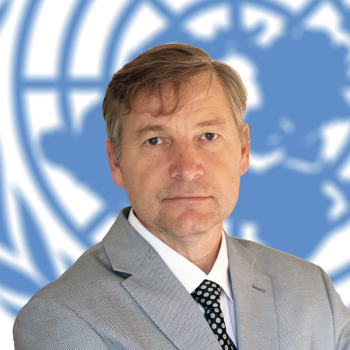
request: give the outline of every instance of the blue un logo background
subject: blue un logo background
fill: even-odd
[[[5,343],[12,347],[12,324],[19,310],[37,290],[58,277],[89,247],[101,240],[121,209],[130,204],[125,190],[115,186],[111,180],[104,146],[106,135],[101,109],[104,93],[113,73],[131,59],[152,46],[175,41],[187,43],[204,49],[214,59],[226,62],[239,71],[248,90],[248,109],[245,117],[251,132],[251,163],[249,171],[241,178],[240,196],[235,209],[225,222],[225,229],[230,235],[251,239],[318,264],[326,270],[346,305],[350,306],[350,5],[347,1],[289,0],[249,1],[180,0],[127,0],[115,2],[81,1],[56,1],[0,1],[0,38],[2,42],[1,89],[2,93],[0,143],[0,321],[7,333]]]

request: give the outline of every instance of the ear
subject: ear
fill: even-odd
[[[249,128],[247,123],[244,123],[242,129],[242,130],[246,136],[246,139],[249,141],[245,141],[241,148],[241,175],[242,175],[248,170],[249,166],[249,155],[250,143]]]
[[[125,188],[122,174],[120,161],[116,158],[115,152],[114,149],[114,145],[111,140],[108,137],[106,140],[106,151],[108,159],[113,182],[119,187],[124,188]]]

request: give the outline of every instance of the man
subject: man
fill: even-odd
[[[14,325],[15,349],[179,349],[188,350],[211,349],[267,350],[288,349],[350,350],[350,315],[325,272],[314,264],[253,242],[228,236],[223,229],[223,222],[233,211],[238,197],[240,176],[247,171],[249,164],[249,129],[243,118],[246,107],[247,94],[239,74],[228,65],[212,60],[203,50],[184,44],[172,43],[154,47],[134,59],[115,74],[107,89],[103,109],[107,133],[106,149],[113,181],[118,186],[126,189],[131,205],[121,210],[114,224],[103,240],[84,253],[62,276],[36,293],[18,315]]]

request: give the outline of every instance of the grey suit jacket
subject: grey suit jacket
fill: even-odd
[[[16,319],[13,331],[16,350],[65,349],[141,349],[222,350],[219,344],[194,300],[156,252],[135,230],[127,220],[131,206],[121,210],[115,222],[103,240],[88,250],[64,273],[56,280],[38,291],[22,309]],[[341,350],[350,349],[350,312],[342,302],[326,273],[318,266],[298,258],[250,241],[227,236],[230,275],[235,308],[238,350],[305,350],[309,349],[324,350],[336,349]]]

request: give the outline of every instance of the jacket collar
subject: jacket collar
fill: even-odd
[[[131,205],[122,209],[119,213],[116,220],[106,235],[102,240],[102,242],[112,266],[113,270],[119,272],[131,275],[133,275],[143,263],[150,249],[152,248],[149,243],[140,236],[127,219],[131,209]]]

